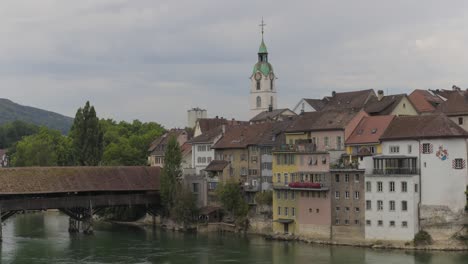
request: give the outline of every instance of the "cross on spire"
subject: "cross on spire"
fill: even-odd
[[[262,38],[263,40],[264,31],[264,27],[267,25],[264,23],[263,16],[262,19],[261,24],[258,25],[261,27]]]

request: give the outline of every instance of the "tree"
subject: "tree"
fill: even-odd
[[[232,215],[239,218],[247,216],[248,210],[248,205],[245,201],[243,197],[239,183],[233,181],[229,181],[219,186],[216,191],[218,198],[222,204],[224,209],[228,211]]]
[[[77,164],[83,166],[94,166],[99,165],[103,154],[103,132],[99,123],[94,107],[90,105],[89,101],[87,101],[84,107],[78,109],[70,132],[70,136],[72,139],[74,152]]]
[[[177,191],[175,195],[175,202],[173,208],[172,206],[171,214],[176,222],[183,225],[184,227],[193,222],[194,216],[198,215],[197,214],[196,199],[193,194],[189,189],[179,183],[176,188]]]
[[[35,134],[39,132],[39,126],[27,123],[18,120],[0,126],[0,149],[10,148],[15,143],[20,140],[25,136]]]
[[[162,171],[161,182],[161,200],[165,215],[171,211],[169,209],[173,207],[175,202],[177,186],[180,182],[182,174],[181,167],[182,156],[180,148],[175,136],[171,136],[169,140],[165,151],[165,155],[164,166]]]
[[[45,127],[41,127],[39,133],[25,137],[15,145],[9,153],[11,156],[11,160],[12,166],[65,166],[73,164],[73,156],[71,150],[72,143],[70,139],[64,136],[58,131],[49,129]]]

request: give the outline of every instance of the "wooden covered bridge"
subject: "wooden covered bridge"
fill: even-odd
[[[1,223],[18,212],[30,210],[37,210],[58,209],[70,217],[69,232],[78,232],[81,221],[83,232],[92,233],[92,216],[100,210],[107,207],[142,205],[146,206],[148,213],[155,215],[159,207],[160,169],[156,167],[28,167],[26,168],[12,168],[0,169],[0,240],[1,238]]]

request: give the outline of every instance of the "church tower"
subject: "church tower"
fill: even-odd
[[[252,118],[258,114],[264,111],[273,110],[277,109],[276,86],[275,82],[276,78],[275,74],[274,74],[272,65],[268,62],[268,54],[266,46],[263,39],[264,29],[265,25],[262,18],[262,23],[260,24],[262,31],[262,39],[261,44],[259,48],[258,55],[258,62],[254,65],[252,74],[250,77],[251,82],[250,97],[250,118]]]

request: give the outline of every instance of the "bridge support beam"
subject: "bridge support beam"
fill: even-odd
[[[69,217],[69,227],[68,229],[69,233],[78,233],[80,228],[80,224],[78,220],[74,219],[71,217]]]

